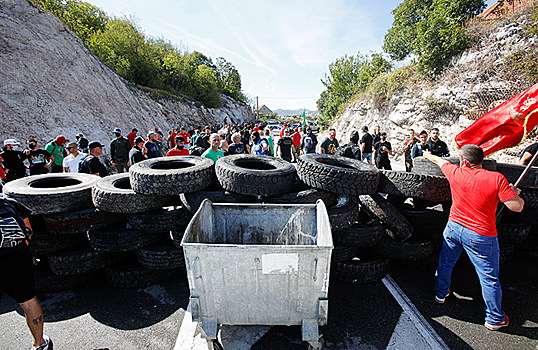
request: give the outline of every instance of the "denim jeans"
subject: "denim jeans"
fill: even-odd
[[[499,249],[497,237],[489,237],[478,234],[453,221],[448,221],[447,225],[444,231],[444,239],[435,276],[435,292],[438,297],[442,298],[446,296],[449,290],[450,286],[452,270],[462,251],[465,250],[474,266],[479,278],[481,286],[483,298],[485,302],[486,322],[490,324],[495,324],[504,320],[505,314],[501,307],[502,292],[499,277]]]

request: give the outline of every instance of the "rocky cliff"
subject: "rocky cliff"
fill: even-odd
[[[249,120],[254,117],[247,105],[223,96],[224,107],[220,108],[201,108],[191,101],[182,102],[170,99],[153,100],[147,93],[128,83],[109,68],[85,47],[82,41],[52,14],[45,12],[26,0],[0,0],[0,140],[13,137],[23,142],[30,135],[37,137],[41,144],[61,133],[73,141],[76,133],[82,132],[91,140],[98,140],[107,144],[111,140],[113,128],[119,127],[128,132],[135,126],[143,134],[156,126],[165,131],[172,127],[220,122],[226,119],[235,122]]]
[[[454,59],[449,69],[435,82],[408,83],[382,104],[370,98],[361,98],[350,104],[339,116],[333,126],[346,143],[352,129],[360,130],[363,125],[369,125],[371,131],[376,124],[388,132],[389,140],[393,145],[399,145],[407,135],[410,128],[418,132],[436,127],[440,129],[441,137],[450,146],[452,155],[457,155],[457,149],[454,140],[455,135],[493,107],[531,86],[529,82],[521,82],[517,76],[511,76],[503,67],[506,63],[506,58],[518,50],[524,50],[535,45],[535,38],[525,37],[523,27],[529,19],[524,12],[509,20],[505,20],[485,29],[481,29],[482,34],[472,47]],[[495,153],[491,157],[501,161],[515,162],[517,156],[523,148],[536,138],[536,132],[532,132],[526,140],[516,147]]]

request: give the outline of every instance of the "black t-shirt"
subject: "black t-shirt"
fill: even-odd
[[[143,153],[141,149],[136,147],[131,148],[130,152],[129,153],[129,160],[131,164],[132,165],[141,161],[145,160],[146,158]]]
[[[436,142],[430,139],[426,142],[430,145],[432,155],[435,155],[441,157],[448,157],[450,154],[447,144],[439,139]]]
[[[236,154],[245,154],[247,153],[247,149],[245,145],[241,142],[237,144],[234,143],[230,144],[227,152],[231,155]]]
[[[89,155],[83,159],[79,165],[79,172],[84,173],[94,174],[98,173],[100,177],[104,177],[108,175],[108,172],[106,168],[102,162],[100,162],[98,158],[91,154]]]
[[[524,151],[525,152],[527,152],[534,156],[537,153],[538,149],[538,142],[527,147]]]
[[[28,208],[14,200],[0,197],[0,256],[4,256],[14,251],[14,248],[22,246],[27,236],[30,232],[27,228],[24,222],[24,218],[30,217],[31,212]]]
[[[281,156],[283,159],[291,161],[291,148],[293,145],[293,140],[291,137],[287,136],[283,136],[278,140],[277,144],[280,148]]]
[[[386,141],[377,141],[379,142],[375,143],[374,147],[376,151],[376,159],[381,160],[388,160],[388,153],[385,151],[381,149],[384,145],[387,149],[392,150],[390,142]]]
[[[43,149],[35,149],[30,151],[30,155],[29,153],[28,158],[30,165],[30,175],[47,174],[50,170],[44,166],[47,164],[47,159],[50,159],[51,155],[49,152]]]
[[[363,144],[364,144],[364,149],[363,153],[365,154],[372,153],[373,151],[372,147],[373,143],[373,139],[371,135],[369,133],[365,133],[362,137],[360,143]]]
[[[25,176],[26,172],[26,168],[23,162],[28,157],[23,152],[19,151],[9,150],[4,150],[0,155],[3,159],[3,166],[9,170],[6,175],[8,179],[15,179],[20,178]]]
[[[86,137],[81,137],[77,142],[79,150],[80,149],[86,149],[88,147],[89,143],[88,139],[84,138]]]

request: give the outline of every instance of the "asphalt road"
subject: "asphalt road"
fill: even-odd
[[[139,290],[123,290],[108,286],[101,278],[69,291],[40,295],[45,315],[45,332],[54,340],[56,349],[173,349],[188,301],[189,292],[186,276],[176,275],[162,283]],[[504,307],[511,320],[511,325],[497,332],[488,331],[483,325],[484,313],[478,281],[471,264],[463,257],[456,267],[453,277],[452,289],[455,296],[451,296],[443,306],[433,302],[433,276],[436,260],[435,256],[425,261],[413,263],[393,262],[389,273],[425,318],[451,349],[538,349],[538,259],[519,256],[502,266],[501,277],[504,294],[503,299]],[[378,349],[395,348],[399,349],[418,348],[406,343],[389,344],[403,310],[381,282],[368,285],[347,285],[332,278],[329,289],[329,324],[319,330],[324,334],[327,349]],[[14,350],[30,348],[31,338],[20,309],[10,298],[4,296],[0,303],[0,348]],[[251,349],[307,349],[306,343],[301,342],[301,330],[299,326],[273,327],[253,345]]]

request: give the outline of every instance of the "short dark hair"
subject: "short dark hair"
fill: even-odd
[[[481,164],[483,161],[484,157],[484,153],[482,148],[476,145],[469,144],[461,147],[460,152],[461,158],[467,160],[471,166],[475,166]]]
[[[431,129],[431,131],[435,131],[439,132],[439,129],[435,127]]]
[[[426,130],[424,130],[420,132],[419,136],[426,135],[427,137],[428,134]]]

